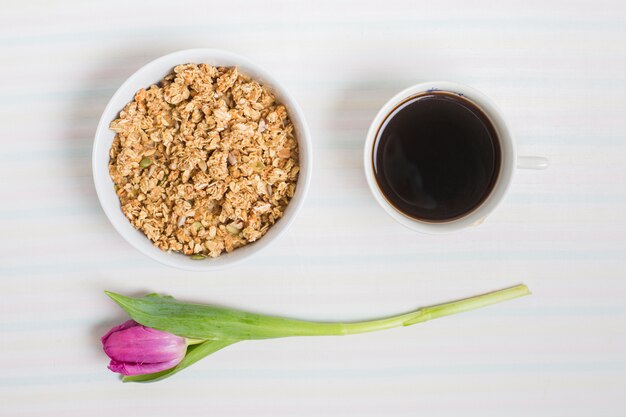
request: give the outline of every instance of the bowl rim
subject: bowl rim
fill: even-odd
[[[91,158],[92,168],[92,177],[100,205],[110,223],[121,237],[134,248],[146,256],[164,265],[183,270],[200,272],[224,270],[244,262],[264,249],[288,230],[303,206],[310,186],[313,160],[311,135],[304,113],[292,94],[269,71],[244,56],[224,50],[208,48],[196,48],[176,51],[153,59],[139,68],[122,83],[109,100],[102,113],[94,135]],[[104,136],[109,129],[109,124],[120,111],[115,104],[122,96],[128,95],[130,86],[141,80],[150,69],[175,61],[181,64],[188,62],[200,62],[204,60],[231,60],[239,65],[247,67],[256,73],[253,78],[258,79],[279,96],[281,103],[286,106],[290,115],[295,114],[298,122],[297,140],[300,151],[300,171],[296,188],[296,193],[289,202],[282,218],[271,227],[267,234],[251,244],[238,249],[228,254],[224,253],[214,260],[220,259],[220,263],[214,263],[212,258],[179,262],[176,257],[182,257],[186,255],[164,251],[150,244],[151,250],[144,245],[137,244],[127,235],[132,232],[120,224],[119,215],[133,231],[138,232],[123,214],[119,205],[115,206],[120,213],[115,213],[103,203],[109,197],[103,183],[110,179],[107,167],[103,167],[98,161],[101,142],[107,140]],[[160,80],[146,80],[145,87]],[[273,233],[269,232],[280,224],[280,229]],[[103,174],[103,168],[106,168],[106,175]],[[118,204],[120,199],[115,195]],[[236,253],[247,248],[244,252]],[[110,149],[110,145],[105,148]]]

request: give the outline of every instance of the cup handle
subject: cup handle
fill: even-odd
[[[542,170],[547,168],[549,164],[548,159],[544,157],[538,156],[517,156],[517,168],[524,169]]]

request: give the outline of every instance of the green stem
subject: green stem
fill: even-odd
[[[355,334],[375,331],[411,325],[442,317],[476,309],[530,294],[530,292],[526,286],[522,284],[516,286],[456,301],[421,308],[413,312],[383,319],[363,322],[349,323],[316,323],[318,332],[314,333],[320,335],[324,334],[329,335]]]

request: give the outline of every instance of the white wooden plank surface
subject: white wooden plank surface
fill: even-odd
[[[168,416],[186,413],[220,416],[455,416],[614,417],[626,415],[626,3],[622,1],[376,1],[240,2],[147,1],[57,2],[3,0],[0,9],[0,416]],[[133,250],[112,229],[98,205],[90,174],[90,151],[96,124],[107,100],[126,77],[148,61],[173,50],[210,46],[242,53],[268,68],[293,91],[306,113],[314,136],[315,172],[307,204],[287,236],[243,266],[215,274],[186,273],[162,267]],[[448,236],[420,236],[395,224],[371,198],[362,174],[361,153],[367,124],[387,98],[412,83],[440,78],[470,84],[494,98],[506,115],[522,152],[548,155],[552,165],[546,172],[519,172],[502,207],[480,228]],[[133,294],[156,290],[189,299],[302,318],[324,320],[373,318],[522,282],[528,283],[535,295],[503,305],[410,328],[346,338],[291,339],[242,343],[225,349],[168,381],[149,385],[122,384],[105,367],[107,361],[99,346],[99,335],[125,316],[102,294],[104,289]]]

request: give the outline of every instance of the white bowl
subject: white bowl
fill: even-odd
[[[182,269],[196,271],[211,271],[228,267],[243,261],[267,246],[288,229],[302,206],[310,183],[312,164],[312,149],[310,135],[302,110],[288,91],[264,69],[244,57],[228,52],[210,49],[191,49],[168,54],[145,65],[126,80],[109,101],[101,117],[95,136],[92,158],[93,177],[98,197],[102,207],[109,220],[122,237],[142,253],[163,264]],[[298,143],[301,169],[294,196],[288,205],[282,218],[258,241],[237,249],[230,253],[225,253],[217,258],[194,260],[182,254],[164,251],[154,246],[144,234],[134,228],[121,211],[119,199],[114,190],[114,185],[108,173],[109,151],[115,135],[109,128],[110,122],[115,119],[122,108],[133,99],[135,92],[158,82],[178,65],[186,63],[203,63],[215,66],[236,66],[243,72],[269,88],[274,92],[278,100],[284,104],[293,123]]]

